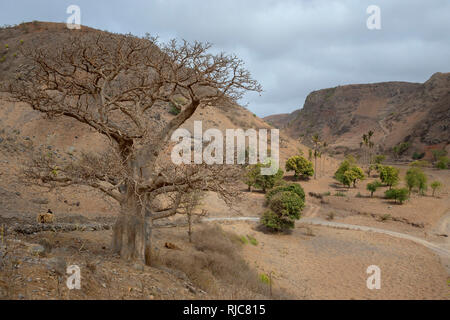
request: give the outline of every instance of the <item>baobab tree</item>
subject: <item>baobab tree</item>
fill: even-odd
[[[62,187],[77,184],[94,188],[120,203],[120,214],[113,229],[113,249],[126,260],[138,260],[149,264],[151,251],[151,231],[155,220],[165,218],[178,213],[184,192],[194,190],[215,191],[226,200],[236,195],[232,189],[238,175],[234,166],[221,166],[194,165],[174,166],[167,155],[172,133],[179,128],[200,108],[210,105],[220,107],[235,102],[247,91],[261,92],[261,87],[244,67],[242,61],[233,55],[209,53],[210,43],[171,41],[162,44],[155,38],[148,35],[142,38],[129,35],[120,35],[102,32],[83,32],[73,31],[66,42],[35,47],[24,45],[20,52],[27,61],[17,71],[16,79],[8,85],[7,89],[13,100],[27,103],[32,109],[42,112],[51,118],[69,117],[90,127],[108,139],[111,147],[105,152],[83,154],[67,164],[42,152],[33,157],[25,174],[31,181],[50,187]],[[175,115],[165,115],[174,105],[180,111]]]

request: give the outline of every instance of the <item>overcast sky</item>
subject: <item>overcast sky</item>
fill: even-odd
[[[264,91],[263,95],[249,94],[240,102],[249,104],[248,108],[259,116],[291,112],[302,107],[306,97],[311,91],[344,84],[389,81],[401,81],[424,82],[435,72],[450,72],[450,0],[367,0],[285,0],[221,0],[129,0],[125,1],[75,0],[16,0],[2,2],[0,13],[0,24],[16,24],[34,20],[60,22],[65,22],[69,16],[65,11],[72,3],[81,7],[81,24],[100,29],[121,33],[132,33],[140,36],[148,32],[166,40],[172,37],[213,42],[215,49],[237,54],[242,58],[253,75],[262,84]],[[365,23],[369,16],[366,12],[368,5],[378,5],[381,10],[381,30],[369,30]]]

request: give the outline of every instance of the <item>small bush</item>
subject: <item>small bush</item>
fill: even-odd
[[[301,156],[294,156],[290,158],[289,158],[286,163],[285,168],[287,172],[292,171],[294,171],[294,177],[297,178],[300,176],[305,177],[309,177],[313,175],[314,174],[314,170],[312,162]]]
[[[259,278],[261,282],[267,285],[271,284],[270,283],[270,277],[266,274],[261,274]]]
[[[409,190],[406,188],[400,188],[398,189],[391,189],[386,191],[385,194],[386,199],[393,199],[396,203],[397,201],[401,204],[406,200],[409,198]]]
[[[181,109],[174,104],[172,103],[169,104],[170,110],[169,108],[169,113],[173,115],[178,115],[181,111]]]
[[[325,192],[321,195],[326,196],[330,196],[331,194],[331,192],[329,191]]]
[[[246,236],[243,235],[239,237],[240,242],[242,242],[242,244],[248,244],[248,240]]]
[[[272,197],[269,203],[269,208],[273,211],[283,216],[288,216],[294,219],[299,219],[302,211],[304,207],[304,201],[296,194],[292,192],[288,191],[284,191],[276,194]]]
[[[341,192],[337,192],[333,195],[339,197],[344,197],[347,196],[343,193]]]
[[[373,197],[373,193],[376,192],[377,189],[381,186],[381,182],[377,181],[373,181],[375,182],[369,183],[367,184],[366,189],[371,192],[371,197]]]
[[[247,237],[250,243],[251,244],[255,246],[259,245],[258,244],[258,241],[256,240],[257,239],[249,235],[247,235]]]
[[[335,216],[335,213],[333,212],[329,212],[327,215],[327,220],[333,220]]]
[[[435,196],[435,192],[441,188],[442,186],[441,182],[437,181],[433,181],[430,186],[431,186],[431,187],[433,191],[432,190],[432,194],[433,198]]]
[[[355,197],[359,198],[363,198],[363,195],[359,192],[358,192]]]
[[[389,214],[382,214],[384,215],[380,216],[380,221],[381,221],[383,222],[391,219],[391,215]]]
[[[293,220],[288,217],[284,216],[280,216],[272,211],[273,210],[266,210],[262,216],[261,219],[261,224],[268,228],[269,230],[274,231],[280,231],[284,230],[291,229],[293,228],[295,224],[294,220]]]
[[[449,158],[446,156],[441,156],[436,164],[436,168],[443,170],[447,169],[449,167],[450,163],[450,158]]]
[[[414,152],[412,156],[413,161],[414,160],[418,160],[422,159],[425,155],[425,154],[423,151],[422,153]]]
[[[266,197],[266,204],[267,206],[273,196],[280,192],[286,192],[284,191],[292,192],[298,195],[302,200],[303,201],[305,201],[305,193],[303,189],[299,184],[295,183],[291,183],[287,184],[275,187],[267,192]]]

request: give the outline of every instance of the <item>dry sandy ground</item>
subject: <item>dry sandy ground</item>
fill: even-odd
[[[383,235],[345,230],[338,230],[321,227],[312,227],[310,231],[300,225],[291,234],[285,235],[265,234],[255,230],[255,225],[248,223],[234,223],[223,227],[241,235],[251,235],[259,241],[257,246],[249,244],[244,247],[244,257],[261,273],[268,274],[273,271],[273,286],[283,288],[299,299],[449,299],[450,292],[447,282],[447,273],[437,256],[429,250],[417,244]],[[369,265],[378,265],[381,270],[381,290],[369,290],[366,285],[367,277],[366,270]]]

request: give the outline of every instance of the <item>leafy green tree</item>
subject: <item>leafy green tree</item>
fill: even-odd
[[[367,184],[366,189],[367,187],[367,190],[371,192],[371,197],[373,197],[374,191],[375,193],[377,189],[382,185],[380,181],[377,180]]]
[[[261,217],[260,223],[272,231],[280,231],[294,228],[295,224],[295,221],[291,219],[287,216],[283,216],[276,213],[271,210],[266,210]]]
[[[364,172],[363,171],[360,167],[354,166],[350,168],[350,170],[353,174],[353,178],[352,182],[354,187],[356,187],[356,182],[359,180],[364,180],[365,178]]]
[[[295,193],[296,194],[303,200],[301,201],[305,201],[305,193],[303,189],[299,184],[295,183],[290,183],[288,184],[283,185],[279,186],[276,186],[272,189],[267,192],[265,198],[266,196],[266,204],[268,204],[274,195],[280,192],[286,192],[286,191]]]
[[[257,178],[260,173],[260,164],[255,164],[253,165],[249,165],[246,169],[246,171],[243,178],[244,183],[248,186],[249,193],[256,184]]]
[[[413,188],[417,187],[422,194],[426,190],[427,186],[427,178],[425,174],[420,167],[411,167],[407,172],[405,178],[406,183],[409,190],[409,194],[410,194]]]
[[[387,185],[391,190],[392,186],[394,186],[398,184],[399,180],[399,171],[398,169],[391,166],[380,166],[379,168],[380,176],[380,180]]]
[[[262,189],[264,193],[269,189],[273,188],[277,182],[283,178],[284,172],[282,169],[278,169],[277,173],[276,173],[272,175],[262,175],[259,173],[256,178],[255,185],[255,187]]]
[[[341,163],[334,176],[336,180],[349,187],[353,182],[353,186],[356,187],[356,184],[357,180],[363,180],[365,177],[363,172],[361,168],[357,167],[354,163],[355,163],[351,158],[345,160]]]
[[[282,215],[287,215],[293,219],[299,219],[301,212],[304,208],[304,201],[295,193],[288,191],[279,192],[272,197],[269,203],[269,208],[274,212],[279,213]]]
[[[291,191],[279,191],[269,198],[269,210],[265,211],[261,218],[261,223],[268,228],[275,231],[279,231],[293,228],[295,225],[295,220],[299,219],[304,208],[304,202],[300,196],[296,193]]]
[[[314,170],[312,162],[308,160],[301,156],[294,156],[290,158],[289,158],[286,163],[285,168],[287,172],[292,171],[294,171],[294,177],[298,179],[299,176],[308,177],[312,176],[314,174]]]
[[[442,170],[447,169],[450,163],[450,159],[446,156],[441,156],[436,164],[436,166],[437,168]]]
[[[435,192],[439,190],[442,186],[441,182],[437,181],[433,181],[430,186],[431,186],[432,190],[433,190],[432,194],[433,198],[435,196]]]
[[[397,201],[401,204],[409,198],[409,191],[407,188],[393,189],[395,188],[391,189],[390,189],[385,192],[385,197],[388,199],[393,199],[396,203]]]

